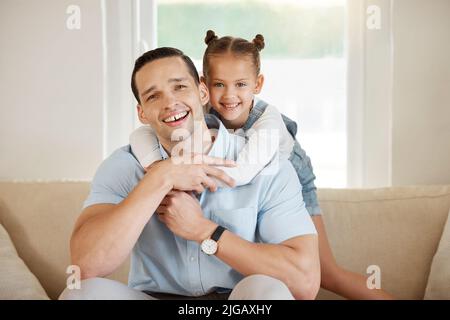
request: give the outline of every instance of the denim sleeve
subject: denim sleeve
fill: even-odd
[[[285,116],[282,116],[288,130],[295,140],[295,143],[289,159],[297,173],[300,183],[302,186],[302,192],[307,211],[312,216],[321,214],[321,210],[318,202],[315,183],[314,182],[316,178],[313,172],[313,168],[309,157],[301,147],[299,143],[295,138],[297,131],[297,124],[292,120]]]

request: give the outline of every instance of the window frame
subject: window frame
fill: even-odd
[[[347,187],[388,187],[392,185],[392,112],[393,80],[393,21],[392,16],[394,0],[347,0],[346,33],[347,78],[347,135],[348,139],[347,158]],[[370,12],[367,8],[374,5],[381,9],[381,30],[369,30],[366,25]]]
[[[392,129],[393,53],[392,16],[394,0],[346,0],[346,31],[344,47],[347,63],[347,187],[384,187],[392,185]],[[117,6],[128,7],[117,11],[120,18],[132,39],[129,49],[130,54],[122,54],[119,62],[128,64],[148,49],[157,48],[157,0],[134,0],[124,3],[102,0],[103,7]],[[107,104],[107,113],[105,136],[106,154],[110,153],[118,143],[112,143],[117,135],[117,123],[124,122],[117,117],[122,107],[111,99]],[[379,6],[381,10],[382,26],[380,30],[368,30],[366,26],[367,10],[369,5]],[[138,124],[135,107],[132,112],[125,110],[128,119],[122,127],[122,131],[130,132]],[[131,93],[122,91],[123,101],[130,101],[126,106],[135,103]],[[107,43],[117,41],[117,34],[106,32]],[[110,59],[106,64],[107,70],[117,65],[118,60]],[[106,85],[106,95],[113,94],[112,85]],[[106,30],[114,29],[111,25],[115,19],[106,22]],[[105,72],[105,82],[111,81]],[[129,74],[124,74],[125,79],[129,79]],[[114,128],[115,133],[109,128]]]

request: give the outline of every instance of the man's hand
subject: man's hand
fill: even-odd
[[[195,241],[199,243],[210,236],[218,225],[203,217],[202,210],[197,199],[188,193],[181,191],[171,191],[163,200],[160,205],[156,210],[159,220],[164,223],[176,235],[187,240]]]
[[[185,191],[195,191],[199,193],[203,192],[205,187],[214,193],[217,189],[217,185],[211,177],[222,180],[231,187],[234,187],[235,181],[222,170],[214,166],[220,166],[231,167],[236,165],[234,161],[220,158],[211,157],[204,155],[193,155],[188,159],[192,159],[189,161],[182,160],[179,158],[171,158],[164,160],[155,162],[146,169],[148,174],[155,174],[156,177],[164,177],[168,179],[171,189],[175,189]]]

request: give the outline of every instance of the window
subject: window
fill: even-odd
[[[263,34],[267,45],[261,53],[262,62],[261,71],[265,76],[265,84],[260,97],[278,108],[281,112],[297,122],[299,128],[297,139],[310,157],[317,177],[316,184],[320,187],[346,187],[347,180],[346,87],[346,64],[344,52],[345,17],[345,0],[273,0],[253,1],[159,0],[157,4],[157,45],[178,47],[192,58],[201,72],[201,60],[205,47],[203,40],[208,29],[214,30],[218,36],[230,35],[252,40],[257,33]]]

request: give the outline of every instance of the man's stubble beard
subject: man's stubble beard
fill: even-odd
[[[199,155],[206,154],[210,149],[212,145],[211,138],[211,134],[205,123],[204,118],[200,121],[194,121],[191,130],[184,128],[176,129],[172,134],[172,141],[173,145],[171,155],[173,158],[177,158],[176,162],[177,161],[181,162],[185,164],[191,164],[193,160],[191,156],[193,154]],[[199,160],[198,156],[194,161]],[[183,137],[183,139],[179,138]]]

